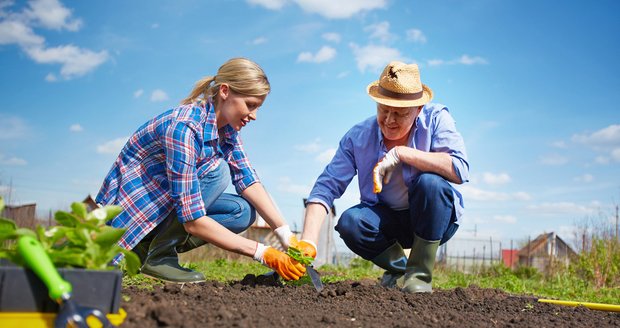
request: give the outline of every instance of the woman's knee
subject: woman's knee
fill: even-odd
[[[238,232],[246,231],[256,220],[256,211],[254,207],[247,201],[240,197],[236,200],[238,204],[238,208],[233,215],[237,217],[236,223],[236,230],[242,230]]]

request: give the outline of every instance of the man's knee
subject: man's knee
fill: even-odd
[[[411,186],[411,191],[415,196],[415,194],[422,195],[452,195],[451,187],[452,188],[448,181],[439,175],[432,173],[424,173],[419,176]]]
[[[358,220],[357,216],[358,210],[355,208],[350,208],[342,213],[335,228],[336,231],[338,231],[342,239],[349,240],[358,235]]]

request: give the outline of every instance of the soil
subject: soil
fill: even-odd
[[[389,290],[378,286],[376,281],[349,281],[327,284],[324,290],[318,294],[311,285],[294,286],[288,285],[284,286],[277,281],[248,275],[242,281],[225,284],[217,282],[209,282],[194,284],[168,284],[150,291],[133,287],[123,289],[124,300],[122,306],[129,315],[121,327],[335,327],[536,327],[620,327],[620,313],[591,310],[583,307],[571,307],[540,303],[532,296],[511,295],[497,289],[485,289],[474,286],[449,290],[436,290],[431,294],[405,294],[398,290]]]

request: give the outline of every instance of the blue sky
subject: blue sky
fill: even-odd
[[[615,205],[620,202],[620,117],[617,106],[620,96],[620,25],[617,20],[619,1],[572,1],[559,3],[550,1],[398,1],[384,0],[344,1],[320,0],[136,1],[0,1],[0,195],[10,196],[13,203],[37,202],[40,214],[60,208],[96,192],[127,137],[143,122],[180,102],[200,77],[213,74],[230,57],[245,56],[262,65],[274,89],[259,112],[258,120],[241,130],[247,152],[262,181],[291,225],[301,228],[302,201],[334,152],[341,136],[354,124],[375,114],[375,105],[364,91],[390,59],[419,63],[423,82],[434,90],[435,101],[448,106],[467,145],[472,181],[458,188],[465,194],[466,215],[457,236],[491,237],[508,243],[553,230],[570,240],[576,223],[587,217],[612,224]],[[355,179],[342,199],[335,201],[338,213],[355,204],[359,196]]]

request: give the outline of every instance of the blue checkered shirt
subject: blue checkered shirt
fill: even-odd
[[[254,183],[259,182],[257,175],[247,159],[240,136],[229,124],[218,130],[214,108],[210,102],[199,101],[190,105],[183,105],[169,110],[145,123],[130,137],[106,177],[96,199],[97,203],[104,205],[120,205],[124,210],[107,224],[128,229],[119,242],[122,247],[131,249],[174,210],[180,222],[188,222],[206,215],[206,210],[202,200],[199,180],[209,172],[217,167],[222,159],[229,163],[233,184],[239,193]]]

